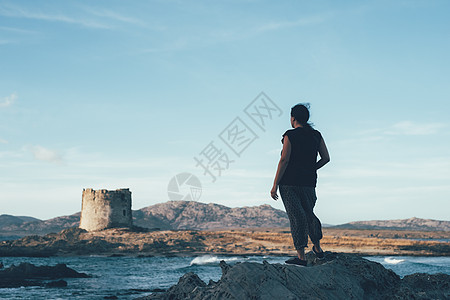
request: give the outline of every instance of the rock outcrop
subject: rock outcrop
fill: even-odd
[[[58,287],[63,287],[68,285],[62,278],[85,278],[89,277],[87,274],[78,272],[68,267],[64,264],[58,264],[55,266],[38,266],[28,263],[22,263],[18,266],[12,265],[7,268],[0,270],[0,288],[15,288],[23,286],[35,286]],[[56,279],[60,279],[56,281],[50,281]]]
[[[181,277],[177,285],[173,286],[163,293],[156,293],[139,299],[268,299],[401,299],[450,299],[450,275],[442,274],[429,275],[425,274],[413,274],[402,279],[392,271],[384,268],[381,264],[367,260],[353,254],[340,254],[328,252],[324,260],[316,261],[311,251],[308,255],[308,267],[302,267],[280,264],[270,264],[265,261],[261,264],[244,262],[229,266],[223,260],[220,264],[222,271],[222,277],[218,282],[210,281],[207,285],[195,273],[188,273]]]

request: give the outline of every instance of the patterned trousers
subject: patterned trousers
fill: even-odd
[[[321,222],[316,216],[313,211],[317,198],[316,196],[315,187],[296,186],[284,185],[279,185],[280,194],[290,222],[291,232],[295,249],[298,250],[308,246],[308,235],[313,243],[315,243],[322,239],[322,233]]]

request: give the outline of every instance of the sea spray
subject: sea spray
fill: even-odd
[[[384,262],[388,264],[393,264],[395,265],[401,263],[405,261],[404,259],[397,259],[390,257],[386,257],[385,259],[384,257]]]
[[[232,257],[220,258],[216,256],[209,255],[206,255],[202,256],[196,257],[191,261],[190,266],[197,265],[216,265],[222,260],[224,260],[226,262],[235,262],[239,260],[239,258],[237,257]]]

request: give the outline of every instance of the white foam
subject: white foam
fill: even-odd
[[[216,256],[208,255],[204,255],[206,256],[200,256],[193,259],[190,264],[191,266],[194,265],[200,265],[217,264],[222,260],[224,260],[226,262],[238,261],[238,257],[220,258]]]
[[[389,257],[385,257],[387,258],[384,258],[384,262],[389,264],[393,264],[395,265],[400,263],[404,261],[404,259],[397,259]]]

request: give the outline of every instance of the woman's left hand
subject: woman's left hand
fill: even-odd
[[[274,185],[271,190],[270,193],[271,193],[271,197],[276,201],[278,198],[277,192],[278,186],[276,185]]]

